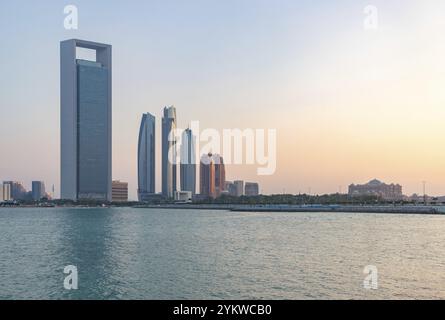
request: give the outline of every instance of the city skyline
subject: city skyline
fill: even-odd
[[[242,165],[228,168],[228,180],[258,181],[265,193],[334,193],[354,182],[363,183],[375,177],[385,181],[396,181],[404,186],[405,194],[422,193],[422,181],[427,181],[427,194],[445,195],[444,153],[439,147],[445,131],[440,121],[445,115],[442,107],[445,101],[441,88],[445,67],[440,39],[443,28],[439,14],[445,5],[437,0],[423,5],[408,0],[399,6],[381,1],[375,1],[381,17],[378,31],[368,31],[363,28],[365,3],[333,4],[317,4],[311,8],[304,2],[285,1],[277,7],[259,4],[255,7],[230,1],[213,8],[205,4],[180,5],[173,13],[168,5],[137,3],[138,10],[117,4],[107,4],[109,11],[104,15],[101,2],[79,1],[79,30],[64,30],[61,3],[49,1],[41,5],[20,6],[15,3],[4,3],[0,14],[5,50],[1,51],[0,61],[4,75],[1,81],[0,103],[4,115],[0,128],[1,135],[15,137],[0,142],[1,149],[7,151],[0,162],[0,179],[24,181],[28,189],[35,177],[56,187],[56,198],[60,190],[59,175],[58,42],[64,39],[83,38],[112,44],[116,48],[113,90],[113,178],[129,181],[130,199],[137,199],[137,138],[140,114],[150,112],[160,119],[160,107],[174,103],[180,115],[177,126],[185,128],[190,121],[199,119],[205,128],[278,128],[277,172],[271,177],[258,177],[253,167]],[[156,16],[171,13],[178,23],[169,27]],[[126,20],[110,32],[109,20]],[[12,37],[4,31],[13,27],[21,37]],[[157,191],[161,186],[160,172],[156,174]],[[43,149],[45,156],[32,157]],[[176,53],[179,44],[182,54]],[[303,31],[310,28],[310,36]]]
[[[78,0],[8,1],[0,1],[0,174],[0,300],[14,301],[136,301],[149,304],[145,311],[163,318],[292,318],[300,303],[307,301],[401,301],[445,299],[442,244],[445,240],[445,150],[441,147],[445,138],[445,41],[445,0],[344,0],[322,1],[298,0],[163,0],[105,1]]]

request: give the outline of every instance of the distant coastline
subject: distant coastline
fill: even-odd
[[[327,213],[331,212],[346,213],[370,213],[393,214],[414,214],[437,215],[445,214],[445,206],[423,205],[414,205],[400,204],[396,205],[384,204],[364,204],[354,205],[350,204],[340,205],[335,204],[325,205],[321,204],[317,205],[273,204],[221,204],[215,203],[211,204],[201,203],[174,203],[152,204],[147,204],[135,202],[130,202],[126,203],[109,203],[105,204],[91,203],[68,203],[62,204],[58,203],[22,204],[12,204],[6,205],[3,203],[0,208],[121,208],[154,209],[203,210],[217,210],[237,212],[302,212],[314,212]]]

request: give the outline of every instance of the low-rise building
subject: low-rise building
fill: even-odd
[[[178,203],[187,203],[192,202],[192,197],[193,195],[191,191],[175,191],[174,194],[174,201]]]
[[[239,197],[243,196],[244,194],[244,181],[238,180],[233,182],[235,183],[234,184],[236,192],[236,196]]]
[[[112,201],[115,202],[127,202],[128,200],[128,183],[126,182],[116,181],[112,181]]]
[[[245,185],[245,195],[248,196],[258,196],[259,194],[259,187],[258,183],[248,182],[246,182]]]
[[[375,179],[367,183],[362,185],[358,185],[352,184],[349,187],[349,195],[354,197],[355,196],[378,196],[386,200],[403,200],[402,186],[398,184],[387,184]]]

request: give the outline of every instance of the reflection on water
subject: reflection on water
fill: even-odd
[[[334,299],[429,298],[445,298],[445,293],[445,216],[349,214],[344,213],[238,213],[219,211],[132,209],[13,209],[1,208],[0,213],[0,298],[7,299],[265,299]],[[79,289],[70,291],[63,289],[63,267],[71,264],[77,266],[79,273]],[[363,268],[368,265],[375,265],[378,269],[378,290],[365,290]]]

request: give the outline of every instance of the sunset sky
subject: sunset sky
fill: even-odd
[[[74,37],[113,45],[113,178],[129,182],[130,197],[135,200],[137,185],[137,137],[142,113],[149,112],[157,117],[157,143],[160,148],[160,128],[162,107],[172,104],[176,106],[179,127],[186,128],[190,121],[199,120],[201,128],[277,129],[277,170],[273,176],[257,176],[257,166],[228,166],[227,180],[259,181],[263,193],[332,193],[346,190],[349,183],[363,183],[375,178],[390,183],[401,183],[405,194],[422,193],[422,180],[427,181],[427,194],[445,195],[445,4],[444,0],[342,1],[253,0],[129,1],[0,1],[0,180],[19,180],[29,188],[32,180],[45,180],[48,190],[53,183],[58,197],[60,176],[59,42]],[[65,30],[63,8],[70,3],[79,8],[79,30]],[[378,9],[379,24],[377,30],[364,29],[365,7],[370,3]],[[160,152],[158,152],[156,191],[160,191]]]

